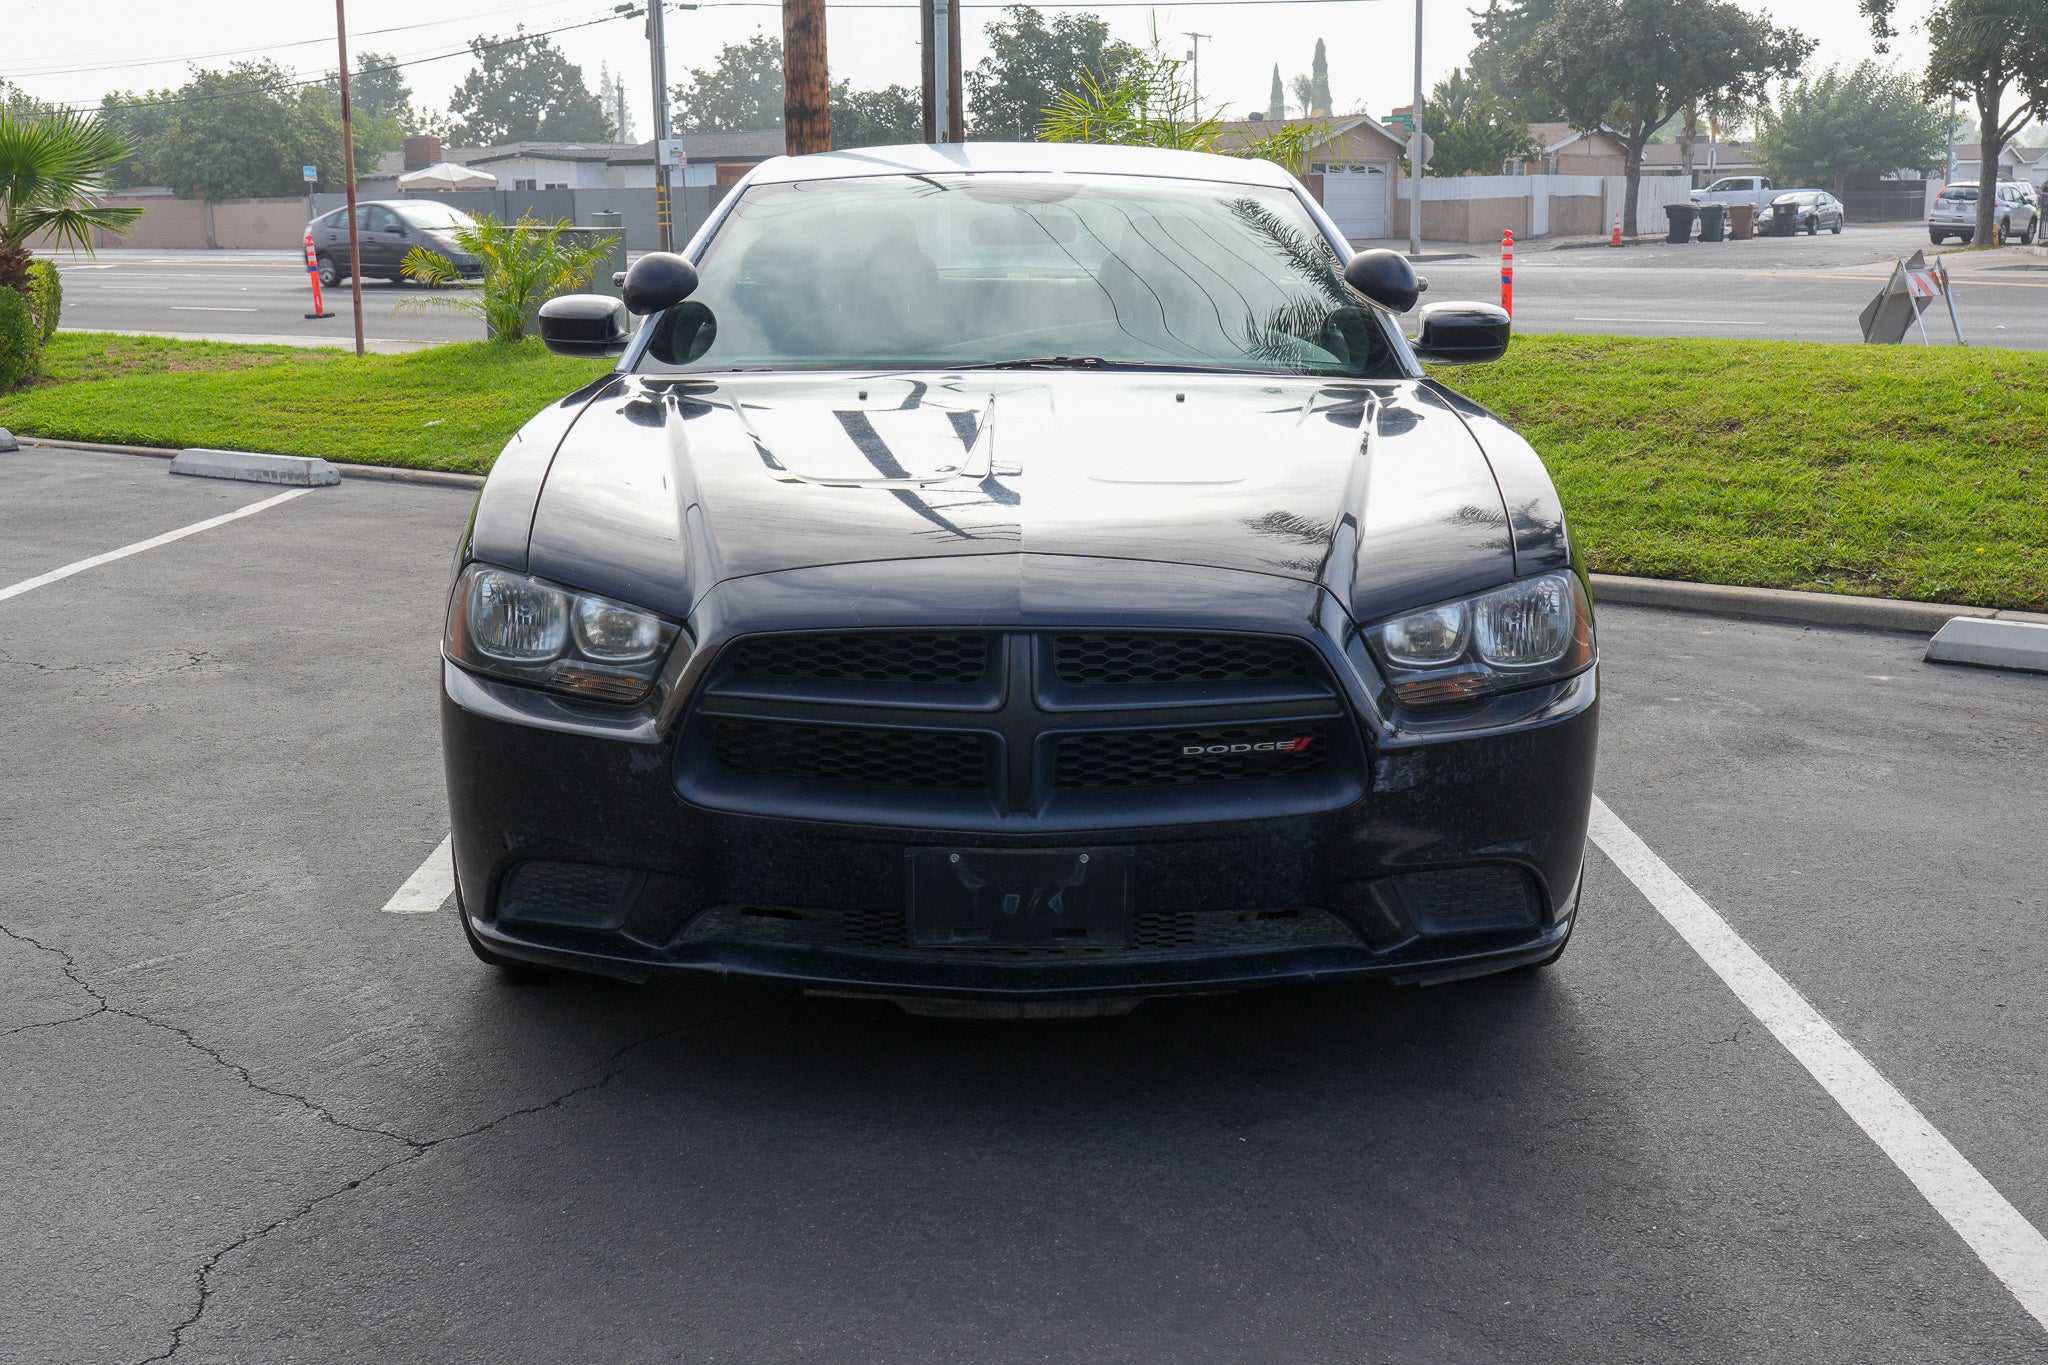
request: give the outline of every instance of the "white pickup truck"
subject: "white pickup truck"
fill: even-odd
[[[1757,176],[1731,176],[1720,179],[1703,189],[1693,189],[1688,196],[1693,205],[1750,203],[1756,206],[1760,219],[1780,192],[1769,177]]]

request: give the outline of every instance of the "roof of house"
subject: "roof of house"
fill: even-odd
[[[1750,170],[1759,165],[1755,142],[1733,139],[1718,139],[1710,145],[1705,139],[1695,141],[1693,148],[1693,169],[1701,171],[1708,169],[1710,158],[1716,171],[1739,173]],[[1684,165],[1682,142],[1651,143],[1644,150],[1643,164],[1647,167],[1679,167]]]
[[[1398,155],[1405,151],[1406,140],[1365,113],[1331,118],[1227,121],[1222,123],[1213,143],[1220,151],[1233,151],[1249,143],[1295,126],[1306,124],[1312,128],[1311,146],[1321,145],[1354,132],[1365,133],[1368,138],[1384,142],[1391,153]]]
[[[612,165],[652,163],[655,143],[571,142],[525,140],[484,147],[445,147],[441,160],[456,164],[482,166],[513,159],[565,162],[601,162]],[[781,129],[682,134],[685,156],[695,161],[756,161],[783,154],[785,137]],[[359,177],[368,180],[396,177],[405,172],[404,151],[400,149],[385,152],[375,168]]]
[[[1529,130],[1531,137],[1539,143],[1545,153],[1552,153],[1573,142],[1598,134],[1621,142],[1619,135],[1612,130],[1604,127],[1593,130],[1583,130],[1568,122],[1556,121],[1530,123]]]

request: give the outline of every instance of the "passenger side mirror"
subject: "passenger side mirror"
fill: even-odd
[[[1421,330],[1413,345],[1419,359],[1428,364],[1472,364],[1498,360],[1510,346],[1511,322],[1509,315],[1497,306],[1475,302],[1449,302],[1429,306],[1421,312]]]
[[[547,348],[557,354],[585,357],[615,357],[623,354],[630,340],[631,321],[625,305],[621,300],[601,295],[577,294],[557,297],[542,303],[538,316],[539,335]]]
[[[1375,249],[1357,253],[1344,268],[1345,282],[1374,305],[1395,313],[1404,313],[1415,307],[1420,296],[1427,288],[1427,281],[1418,277],[1406,257],[1392,250]]]
[[[698,285],[698,274],[693,264],[678,254],[652,251],[634,262],[626,272],[622,288],[624,306],[631,314],[643,316],[661,312],[688,297]]]

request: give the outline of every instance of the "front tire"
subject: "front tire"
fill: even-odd
[[[1833,224],[1831,228],[1832,235],[1841,235],[1844,228],[1844,221],[1838,218]]]
[[[1807,232],[1810,237],[1817,237],[1819,230],[1819,222],[1817,215],[1808,221]]]

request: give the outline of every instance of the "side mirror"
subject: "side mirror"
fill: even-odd
[[[557,297],[542,303],[538,316],[539,334],[547,349],[557,354],[586,357],[616,357],[624,352],[630,340],[631,323],[626,307],[620,300],[600,295],[578,294]]]
[[[1475,364],[1497,360],[1507,351],[1511,336],[1511,320],[1505,311],[1492,305],[1473,301],[1430,305],[1421,312],[1421,331],[1413,346],[1419,359],[1428,364]]]
[[[642,316],[661,312],[688,297],[698,285],[698,274],[693,264],[682,256],[670,253],[650,252],[634,262],[625,273],[622,289],[624,304],[629,313]]]
[[[1391,250],[1376,249],[1359,252],[1344,267],[1344,278],[1347,284],[1374,305],[1395,313],[1404,313],[1415,307],[1420,296],[1427,288],[1427,282],[1418,277],[1406,257]]]

